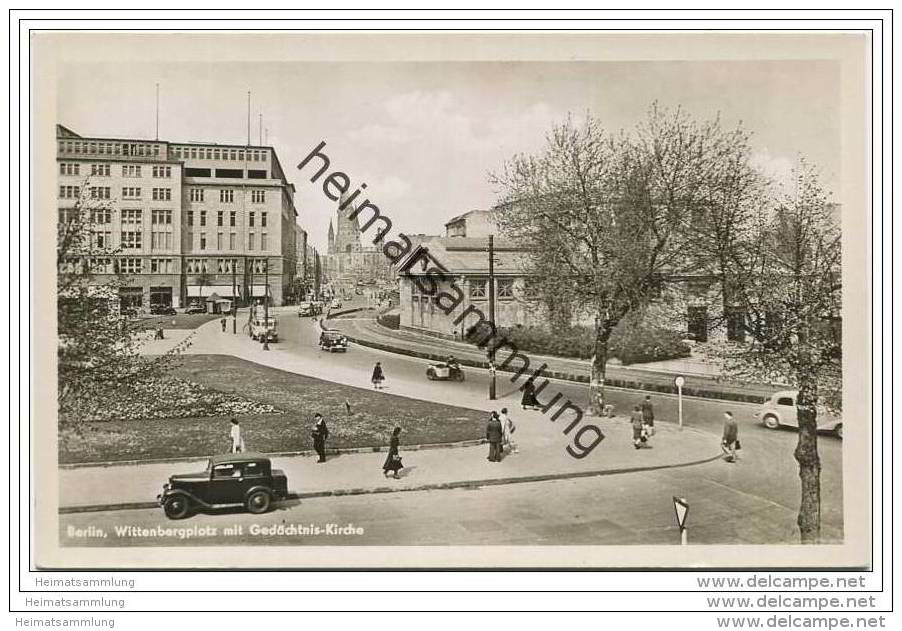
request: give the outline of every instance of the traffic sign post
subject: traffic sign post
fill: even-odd
[[[673,500],[677,523],[680,530],[681,538],[681,545],[687,545],[688,541],[688,531],[686,525],[686,519],[688,514],[689,506],[688,501],[684,498],[673,496]]]
[[[674,384],[677,388],[678,400],[678,423],[681,430],[683,426],[682,390],[682,388],[685,382],[684,376],[677,376],[674,380]]]

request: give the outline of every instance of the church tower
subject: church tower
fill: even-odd
[[[354,211],[354,207],[353,203],[348,204],[342,211],[341,206],[346,202],[346,195],[343,194],[338,203],[338,207],[336,211],[336,229],[331,233],[331,221],[330,224],[330,234],[334,234],[334,238],[330,240],[330,253],[340,254],[355,253],[361,252],[359,224],[356,216],[351,219],[350,214]]]

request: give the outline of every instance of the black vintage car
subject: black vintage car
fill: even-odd
[[[209,459],[205,470],[194,473],[172,475],[157,499],[169,519],[180,519],[190,516],[195,510],[230,505],[244,505],[249,512],[256,514],[267,512],[274,502],[287,497],[287,478],[283,471],[272,469],[270,458],[250,452],[215,456]]]
[[[176,315],[176,309],[169,305],[152,304],[150,307],[150,315]]]
[[[348,340],[340,331],[334,330],[324,330],[321,334],[319,342],[320,349],[332,352],[346,352],[348,348]]]

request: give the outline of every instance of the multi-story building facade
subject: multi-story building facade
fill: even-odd
[[[270,147],[84,137],[58,124],[57,145],[59,213],[62,218],[76,206],[80,197],[105,207],[92,224],[98,246],[116,251],[102,271],[128,278],[119,295],[124,306],[142,308],[157,305],[181,307],[191,302],[203,302],[212,294],[246,303],[268,298],[275,304],[282,304],[296,274],[296,216],[293,185],[288,182],[274,150]]]

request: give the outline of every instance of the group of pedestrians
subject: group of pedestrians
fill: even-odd
[[[486,439],[489,445],[489,451],[487,459],[491,462],[500,462],[506,453],[518,453],[518,449],[516,445],[512,440],[512,436],[516,429],[516,427],[509,415],[507,408],[502,408],[500,415],[497,411],[492,411],[486,429]]]
[[[632,440],[635,449],[640,449],[648,446],[648,440],[655,434],[654,419],[655,421],[654,408],[650,395],[646,395],[641,404],[635,405],[631,413],[630,418],[632,429]]]

